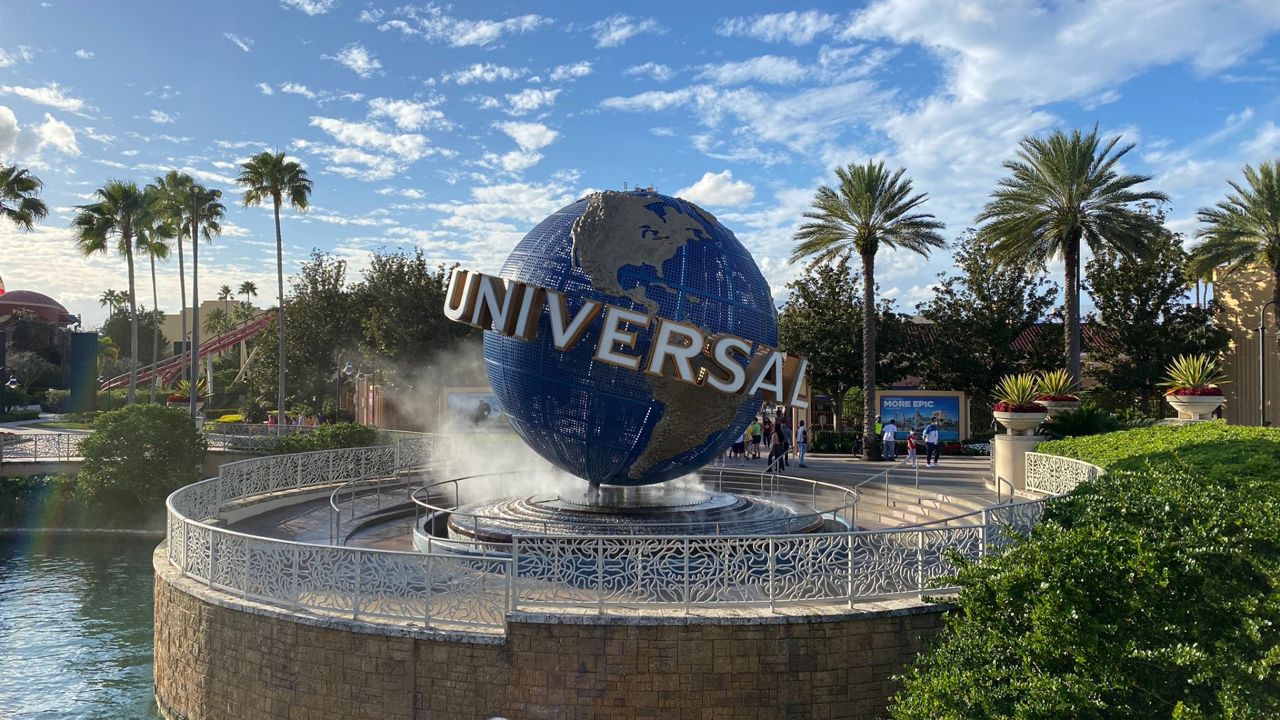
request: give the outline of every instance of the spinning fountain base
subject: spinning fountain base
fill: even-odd
[[[570,537],[612,535],[669,535],[694,536],[717,535],[771,535],[815,532],[823,528],[826,517],[807,508],[800,508],[780,498],[734,494],[676,483],[634,487],[599,486],[575,495],[529,496],[484,501],[463,505],[448,513],[447,523],[428,522],[444,531],[431,533],[451,539],[509,544],[513,535]]]

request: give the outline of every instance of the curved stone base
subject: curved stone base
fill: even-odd
[[[735,612],[693,617],[650,614],[553,616],[511,613],[505,636],[419,631],[281,612],[218,593],[179,575],[168,563],[162,544],[155,556],[155,691],[163,715],[188,720],[376,718],[394,720],[430,718],[872,718],[882,715],[895,686],[892,679],[941,628],[947,606],[908,601],[877,603],[842,613],[808,614],[804,610]]]

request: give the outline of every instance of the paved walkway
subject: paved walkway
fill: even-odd
[[[987,457],[944,457],[937,468],[919,467],[918,486],[915,470],[900,463],[870,462],[839,456],[809,457],[806,469],[794,464],[784,474],[852,488],[863,484],[859,526],[873,528],[908,524],[908,519],[886,517],[878,522],[879,513],[892,513],[895,508],[918,507],[921,498],[944,497],[948,499],[932,516],[915,516],[915,522],[927,521],[948,514],[957,514],[993,504],[997,501],[996,493],[985,485],[991,465]],[[327,493],[324,497],[269,511],[232,524],[230,529],[251,534],[307,543],[330,544],[331,510]],[[411,516],[386,521],[361,531],[348,543],[357,546],[412,551],[411,532],[413,520]],[[354,515],[358,517],[374,510],[378,502],[383,507],[406,499],[402,488],[378,501],[372,493],[356,494]],[[731,463],[728,470],[760,471],[765,467],[762,461],[748,461],[741,466]],[[351,527],[350,505],[344,503],[344,531]],[[885,501],[883,476],[889,470],[889,501]],[[703,475],[714,477],[718,468],[706,467]]]

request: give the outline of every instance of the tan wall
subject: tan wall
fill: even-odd
[[[174,343],[179,342],[182,335],[182,321],[184,315],[189,333],[192,323],[192,308],[184,308],[183,314],[165,314],[162,326],[162,332],[167,342],[166,347],[162,350],[162,355],[170,355]],[[202,300],[200,304],[201,320],[201,339],[207,339],[212,336],[207,324],[207,319],[210,311],[214,309],[225,309],[229,307],[233,313],[241,299],[232,299],[228,304],[218,300]],[[260,314],[264,310],[254,307],[255,314]]]
[[[259,718],[354,719],[491,718],[691,719],[718,718],[872,718],[881,716],[895,685],[891,679],[941,629],[944,607],[897,602],[897,609],[785,620],[768,617],[651,624],[615,620],[612,624],[573,624],[512,615],[506,637],[477,643],[448,638],[399,636],[352,631],[350,623],[307,624],[212,593],[174,574],[163,555],[163,544],[156,554],[155,611],[155,691],[163,712],[170,717],[190,720]]]
[[[1231,343],[1224,355],[1223,371],[1230,381],[1222,387],[1227,401],[1223,411],[1224,418],[1231,424],[1255,425],[1259,423],[1260,380],[1259,375],[1259,339],[1256,331],[1262,306],[1273,298],[1271,273],[1261,269],[1250,268],[1215,277],[1214,296],[1219,308],[1216,321],[1231,333]],[[1272,425],[1280,425],[1280,352],[1277,348],[1277,324],[1270,308],[1267,314],[1267,379],[1267,418]]]

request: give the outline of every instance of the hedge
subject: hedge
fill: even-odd
[[[1280,430],[1206,424],[1154,427],[1044,443],[1039,451],[1081,459],[1105,467],[1109,472],[1068,496],[1047,502],[1044,518],[1027,539],[979,563],[963,562],[955,578],[942,581],[960,587],[943,636],[904,676],[890,713],[897,720],[952,718],[1023,718],[1256,719],[1280,717],[1280,486]]]

